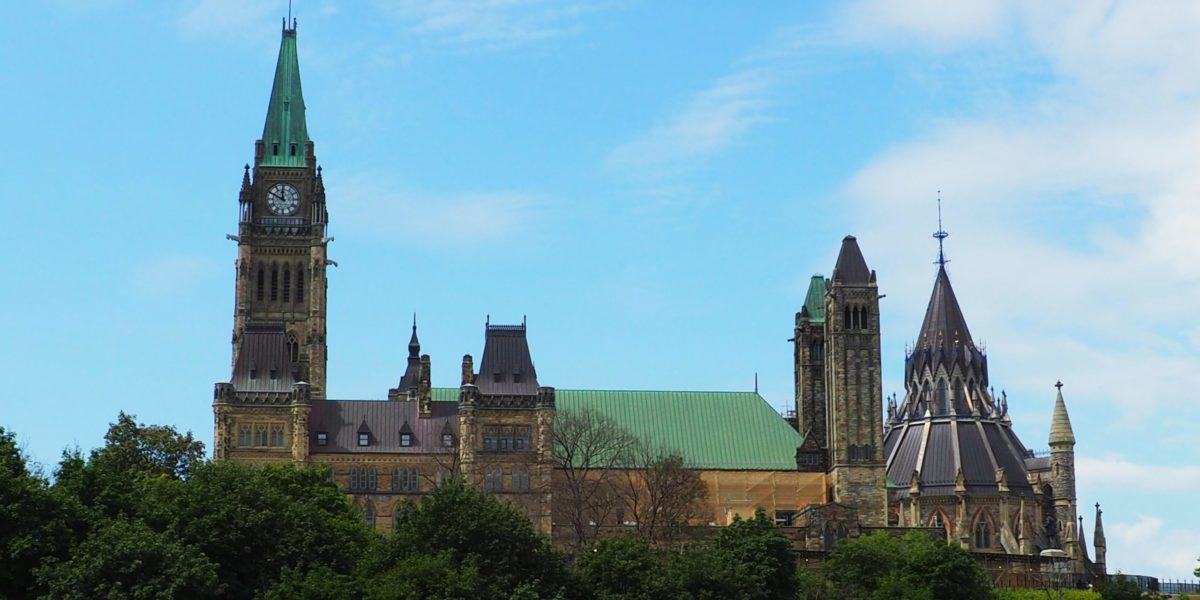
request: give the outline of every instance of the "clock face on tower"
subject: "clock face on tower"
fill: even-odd
[[[298,207],[299,201],[299,191],[294,187],[285,183],[279,183],[272,186],[267,193],[268,204],[271,212],[277,215],[290,215],[294,213]]]

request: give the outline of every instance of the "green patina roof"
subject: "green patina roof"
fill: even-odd
[[[825,299],[826,289],[825,278],[820,274],[815,274],[811,277],[809,287],[805,299],[804,306],[809,314],[810,322],[819,323],[823,323],[825,318]]]
[[[803,443],[803,438],[756,392],[626,391],[557,389],[556,394],[557,411],[592,409],[611,418],[640,439],[679,453],[695,468],[721,470],[796,470],[796,449]],[[457,401],[459,391],[454,388],[434,388],[432,396],[435,401]]]
[[[266,167],[307,167],[305,153],[309,139],[306,126],[305,113],[298,62],[296,33],[294,29],[284,29],[262,138],[265,148],[264,155],[260,165]]]

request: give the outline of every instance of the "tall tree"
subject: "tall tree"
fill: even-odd
[[[892,537],[884,531],[838,543],[822,568],[839,596],[848,599],[933,598],[941,600],[987,600],[991,598],[991,587],[979,563],[960,547],[921,533],[912,532],[900,538]]]
[[[623,500],[618,492],[619,470],[632,461],[632,451],[637,443],[637,439],[612,419],[590,408],[578,410],[563,410],[556,414],[551,431],[554,467],[553,480],[554,520],[569,525],[572,535],[572,550],[577,551],[594,539],[599,526],[610,520]]]
[[[636,530],[641,537],[656,543],[669,543],[675,540],[681,528],[691,520],[702,515],[707,489],[698,472],[687,465],[682,456],[648,444],[639,443],[631,450],[631,460],[623,471],[621,491],[627,509],[636,522]]]
[[[543,597],[552,597],[565,584],[566,572],[561,559],[551,548],[548,539],[536,532],[528,519],[517,509],[484,492],[468,487],[460,479],[445,482],[417,503],[400,506],[393,533],[360,566],[360,572],[374,578],[393,578],[401,574],[413,575],[413,568],[425,573],[455,573],[473,578],[476,591],[473,597],[506,598],[525,583]],[[413,564],[419,557],[425,557],[419,565]]]
[[[37,591],[32,569],[47,557],[64,555],[69,541],[68,531],[63,520],[60,507],[52,495],[44,478],[30,471],[27,460],[17,445],[13,434],[0,427],[0,590],[10,598],[33,597]]]

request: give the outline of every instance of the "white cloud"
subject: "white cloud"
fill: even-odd
[[[767,121],[768,94],[777,81],[776,74],[770,68],[754,67],[722,78],[711,87],[696,94],[682,113],[674,117],[667,123],[613,150],[608,157],[609,164],[617,168],[656,171],[674,166],[681,162],[713,154],[727,147],[742,137],[754,126]]]
[[[1152,481],[1155,493],[1179,493],[1200,495],[1200,465],[1186,465],[1172,466],[1160,464],[1139,464],[1120,458],[1096,458],[1078,455],[1076,465],[1077,479],[1087,481],[1089,487],[1104,487],[1120,489],[1134,488]],[[1200,544],[1199,537],[1196,544]]]
[[[206,277],[214,272],[215,265],[210,259],[194,256],[166,256],[142,262],[136,266],[132,275],[133,284],[137,290],[143,294],[158,296],[169,296],[182,294],[191,290]]]
[[[338,218],[340,225],[364,232],[393,235],[398,234],[420,242],[437,246],[463,246],[512,237],[530,229],[541,218],[537,208],[545,203],[542,198],[534,195],[508,191],[452,194],[431,194],[399,190],[385,183],[386,179],[364,174],[350,177],[339,185],[341,197]]]
[[[882,37],[901,36],[916,43],[937,46],[948,46],[968,41],[997,38],[1001,32],[1009,9],[1005,0],[974,0],[970,2],[945,2],[937,0],[907,0],[900,2],[889,0],[869,0],[850,4],[840,17],[842,27],[849,40],[872,42]]]
[[[1106,523],[1105,527],[1109,550],[1107,559],[1110,573],[1118,569],[1126,573],[1183,579],[1195,569],[1200,551],[1200,530],[1164,527],[1164,521],[1156,517],[1140,514],[1135,521]]]
[[[392,11],[401,19],[411,24],[414,31],[434,36],[447,43],[462,47],[493,49],[508,48],[576,34],[582,29],[582,18],[587,14],[604,8],[604,4],[575,2],[557,2],[549,0],[401,0],[391,4]]]

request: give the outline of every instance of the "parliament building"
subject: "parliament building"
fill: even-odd
[[[327,226],[331,217],[321,170],[307,129],[294,23],[285,24],[263,132],[240,182],[237,245],[231,376],[214,386],[215,459],[254,463],[324,464],[374,527],[390,530],[394,511],[452,474],[517,506],[545,533],[556,529],[551,432],[558,413],[591,410],[683,457],[708,488],[706,507],[696,525],[722,525],[762,507],[784,525],[799,552],[824,552],[839,539],[882,528],[936,530],[974,553],[1034,558],[1054,556],[1074,573],[1104,573],[1105,543],[1097,504],[1092,558],[1085,542],[1075,485],[1074,436],[1060,385],[1054,401],[1047,454],[1032,452],[1015,433],[1005,393],[995,394],[988,376],[989,357],[974,341],[941,259],[915,345],[905,353],[905,397],[883,398],[879,302],[881,289],[854,236],[842,238],[838,259],[828,275],[814,275],[791,328],[795,371],[795,413],[782,417],[756,392],[580,390],[552,388],[553,374],[537,372],[525,324],[484,324],[482,353],[450,362],[461,370],[457,388],[431,386],[432,357],[423,353],[414,320],[406,363],[397,366],[396,386],[380,390],[377,400],[343,400],[327,397]]]

